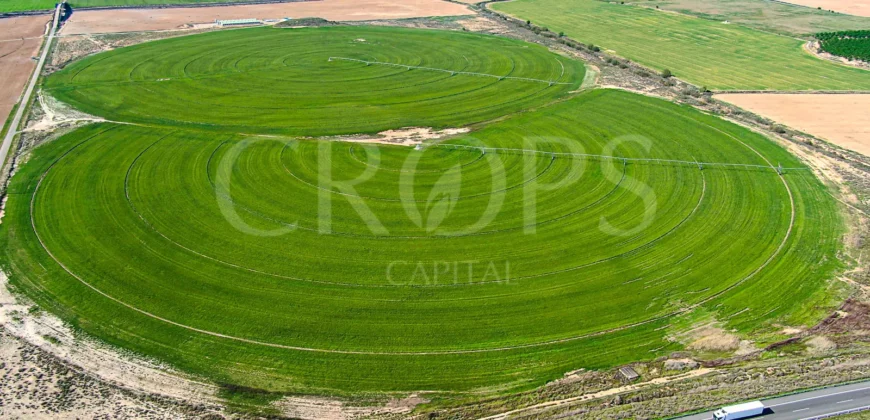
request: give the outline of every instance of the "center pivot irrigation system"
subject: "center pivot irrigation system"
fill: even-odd
[[[545,151],[525,149],[484,147],[452,144],[439,144],[431,147],[437,147],[451,149],[456,149],[477,150],[484,154],[488,152],[499,153],[511,153],[540,155],[544,155],[558,157],[566,157],[587,158],[620,161],[626,166],[629,162],[643,163],[643,162],[663,164],[673,164],[698,166],[702,171],[705,166],[712,167],[716,166],[725,167],[750,168],[759,169],[772,169],[781,175],[786,171],[799,170],[810,170],[806,167],[783,167],[780,163],[776,166],[734,163],[689,161],[685,160],[646,158],[632,158],[608,155]]]
[[[11,285],[86,334],[216,382],[281,393],[337,394],[528,389],[578,368],[601,369],[667,355],[684,347],[671,338],[709,316],[740,335],[765,334],[771,325],[811,325],[826,316],[831,304],[828,281],[841,266],[842,218],[826,187],[789,152],[758,133],[689,107],[616,89],[579,89],[586,73],[582,63],[518,40],[460,32],[360,26],[336,26],[301,30],[261,27],[174,37],[88,56],[44,78],[53,98],[111,122],[88,124],[36,148],[10,182],[0,252]],[[357,156],[352,142],[315,140],[414,127],[470,127],[476,131],[422,149],[373,144]],[[572,159],[604,161],[578,170]],[[569,140],[532,146],[528,138]],[[656,140],[646,145],[627,137]]]
[[[496,78],[500,80],[504,80],[507,79],[546,83],[551,86],[556,85],[571,85],[572,83],[538,79],[521,77],[507,76],[503,76],[483,73],[459,71],[437,68],[410,65],[375,61],[369,61],[343,57],[329,57],[328,61],[340,60],[345,61],[349,61],[363,63],[367,66],[374,64],[388,66],[405,68],[409,70],[413,69],[435,71],[449,73],[452,75],[470,75]]]

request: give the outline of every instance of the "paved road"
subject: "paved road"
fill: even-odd
[[[783,397],[762,400],[767,408],[764,415],[755,418],[761,420],[799,420],[812,419],[863,408],[870,409],[870,381],[868,381]],[[699,420],[712,418],[712,411],[700,414],[678,418],[680,420]]]
[[[26,105],[29,101],[32,95],[49,52],[51,44],[55,35],[64,1],[57,5],[48,38],[47,38],[43,44],[42,52],[37,65],[24,93],[11,123],[9,129],[0,146],[0,167],[4,166],[6,162],[7,156],[26,109]],[[0,123],[1,128],[3,123]]]

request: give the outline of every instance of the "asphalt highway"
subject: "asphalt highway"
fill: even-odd
[[[870,381],[866,381],[782,397],[762,400],[766,408],[764,415],[754,417],[754,419],[765,420],[807,420],[827,417],[870,408]],[[712,419],[713,410],[707,412],[690,416],[680,417],[679,420],[695,420]]]

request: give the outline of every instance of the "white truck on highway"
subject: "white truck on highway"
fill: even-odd
[[[733,420],[742,419],[754,416],[760,415],[763,413],[765,408],[762,402],[758,401],[723,407],[713,413],[713,420]]]

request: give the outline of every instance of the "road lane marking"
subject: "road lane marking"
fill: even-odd
[[[870,405],[865,406],[849,409],[828,413],[818,415],[801,419],[799,420],[808,420],[815,419],[823,417],[829,417],[842,414],[851,413],[857,412],[870,409]]]
[[[838,401],[837,404],[841,403],[850,402],[854,400],[852,399],[847,399],[849,400]]]
[[[795,403],[805,401],[821,398],[829,397],[831,396],[866,390],[870,389],[870,386],[866,387],[834,393],[828,394],[812,397],[791,401],[767,406],[768,407],[774,407],[786,405]]]
[[[855,392],[870,390],[870,386],[859,388],[811,397],[775,404],[765,406],[769,408],[787,405],[810,400]],[[834,414],[844,414],[847,412],[853,412],[865,410],[870,410],[870,405],[865,406],[819,415],[822,416],[828,416]],[[809,420],[817,418],[819,416],[813,416],[799,420]],[[803,409],[793,410],[798,412],[810,409],[808,408]],[[698,415],[703,417],[706,413]]]
[[[798,412],[802,411],[809,410],[809,408],[803,408],[801,409],[794,410],[791,412]]]

